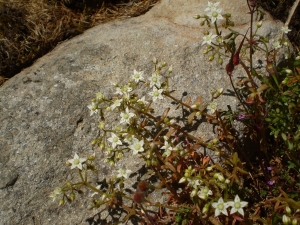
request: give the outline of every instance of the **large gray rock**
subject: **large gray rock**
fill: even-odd
[[[129,78],[134,69],[143,70],[151,76],[153,56],[165,61],[173,66],[174,74],[172,80],[172,85],[177,91],[175,95],[181,99],[183,91],[193,96],[202,95],[205,99],[209,98],[210,90],[216,88],[231,88],[223,67],[214,62],[208,64],[207,57],[202,54],[203,50],[201,46],[204,29],[199,26],[199,21],[192,18],[194,14],[203,14],[208,2],[197,0],[163,0],[146,14],[140,17],[106,23],[90,29],[83,34],[60,44],[51,52],[40,59],[32,66],[26,69],[4,84],[0,90],[0,119],[1,123],[0,140],[0,224],[6,225],[27,224],[97,224],[91,222],[93,217],[98,211],[87,211],[88,201],[78,200],[71,204],[61,208],[48,197],[50,192],[65,181],[75,178],[70,170],[65,165],[65,161],[73,157],[76,152],[81,155],[88,155],[95,151],[99,162],[102,166],[98,176],[93,177],[93,181],[100,181],[116,171],[103,164],[104,159],[98,149],[94,147],[89,143],[100,134],[96,127],[97,120],[89,115],[88,105],[96,92],[100,91],[108,95],[113,93],[112,82],[121,83]],[[224,12],[231,12],[237,25],[236,29],[245,31],[248,26],[248,9],[245,1],[224,0],[219,6],[224,8]],[[263,33],[271,37],[275,35],[281,25],[269,20],[264,21],[265,27]],[[223,96],[220,100],[221,106],[225,106],[230,103],[235,104],[235,98],[228,96]],[[127,158],[127,163],[134,170],[138,169],[138,165],[133,158]],[[107,223],[98,218],[98,225]]]

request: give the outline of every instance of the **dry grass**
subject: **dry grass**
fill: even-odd
[[[17,73],[22,69],[32,64],[35,60],[48,52],[56,46],[60,42],[64,40],[75,36],[81,33],[85,30],[98,24],[116,19],[120,19],[137,16],[142,14],[149,10],[158,0],[115,0],[112,4],[109,0],[101,1],[101,5],[83,5],[83,1],[77,0],[73,0],[77,5],[65,5],[66,0],[0,0],[0,85],[5,80],[11,77]]]

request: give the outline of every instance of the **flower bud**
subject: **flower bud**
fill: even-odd
[[[172,73],[172,66],[170,66],[168,70],[169,73]]]
[[[179,181],[179,183],[183,183],[187,181],[187,178],[186,177],[182,177]]]
[[[294,59],[296,60],[300,60],[300,56],[298,56]]]
[[[72,192],[69,197],[71,200],[72,201],[74,201],[76,197],[75,193],[73,192]]]
[[[209,56],[209,61],[215,60],[214,59],[214,55],[210,55],[212,56]]]
[[[176,123],[176,120],[175,119],[171,119],[169,123],[171,124],[171,125]]]
[[[282,81],[282,84],[285,84],[283,85],[287,84],[288,80],[288,78],[286,78]]]
[[[169,122],[169,118],[165,117],[167,118],[164,118],[164,123],[168,123]]]
[[[214,145],[218,144],[219,140],[218,142],[218,139],[214,138],[212,141]]]
[[[120,152],[118,154],[117,152],[116,159],[122,159],[124,156],[124,154]]]
[[[64,199],[61,199],[59,202],[59,206],[63,206],[65,202]]]
[[[198,190],[197,189],[193,189],[193,190],[190,195],[190,197],[193,197],[197,194]]]
[[[92,155],[88,156],[88,158],[86,159],[93,161],[95,158],[95,151]]]
[[[262,21],[259,21],[257,24],[257,28],[260,28],[262,25]]]
[[[194,16],[195,19],[200,19],[202,17],[198,14],[197,14],[195,15]]]
[[[204,51],[203,49],[203,54],[207,54],[208,52],[208,50],[206,48]]]
[[[223,64],[223,60],[220,56],[220,58],[218,58],[218,62],[221,66]]]
[[[105,128],[105,123],[103,121],[98,124],[98,128],[101,129],[101,130]]]
[[[229,13],[227,13],[223,15],[225,18],[230,18],[231,16],[231,14]]]
[[[234,22],[233,21],[229,21],[228,24],[230,26],[234,26]]]
[[[212,171],[213,169],[213,167],[209,166],[211,167],[207,167],[206,170],[207,171]]]
[[[162,62],[161,66],[164,67],[168,64],[166,62]]]
[[[286,206],[286,213],[289,215],[291,215],[291,210],[289,206]]]
[[[288,69],[285,69],[285,72],[288,74],[292,74],[293,73],[292,70]]]
[[[295,217],[292,221],[292,225],[297,225],[298,223],[297,224],[297,219]]]
[[[151,160],[149,159],[148,158],[145,162],[147,166],[151,166]]]
[[[101,100],[104,98],[104,95],[100,92],[96,94],[96,99]]]
[[[218,43],[223,43],[223,39],[222,36],[218,36],[216,40],[217,40]]]
[[[160,165],[159,164],[158,160],[154,159],[153,159],[151,163],[152,163],[153,167],[154,166]]]
[[[204,214],[208,212],[209,208],[209,204],[205,204],[202,210],[203,215]]]
[[[263,41],[267,43],[269,43],[269,38],[265,37],[264,37]]]
[[[283,215],[282,220],[284,225],[287,225],[291,222],[289,217],[285,215]]]
[[[218,181],[224,182],[225,180],[225,179],[223,175],[219,173],[215,173],[214,176],[214,178],[220,180]]]
[[[98,144],[98,145],[101,150],[104,149],[105,145],[105,144],[101,142],[101,143]]]

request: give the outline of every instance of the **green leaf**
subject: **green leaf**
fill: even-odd
[[[281,135],[282,139],[286,141],[287,139],[287,138],[285,133],[281,133]]]
[[[293,149],[293,143],[289,141],[288,142],[288,149],[291,150]]]

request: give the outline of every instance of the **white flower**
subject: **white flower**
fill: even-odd
[[[153,87],[153,91],[148,94],[151,95],[153,97],[153,101],[156,101],[158,99],[163,99],[162,93],[163,91],[163,89],[158,89],[155,87]]]
[[[128,106],[125,110],[125,112],[123,112],[120,114],[121,118],[120,124],[121,123],[125,123],[130,124],[130,118],[134,117],[136,115],[133,113],[129,112]]]
[[[90,197],[93,197],[95,195],[100,194],[97,192],[95,192],[91,194]],[[100,191],[101,185],[99,185],[95,187],[97,188],[95,189],[99,189]]]
[[[132,88],[127,85],[124,85],[122,88],[118,87],[116,88],[116,92],[114,93],[122,95],[124,94],[127,94],[132,91]]]
[[[208,111],[209,109],[208,113],[211,114],[212,114],[216,111],[217,107],[217,103],[212,102],[208,104],[210,105],[207,106]]]
[[[124,141],[125,142],[130,145],[132,144],[134,139],[135,139],[133,135],[126,133],[124,133],[123,136],[124,138],[125,136]]]
[[[197,189],[200,185],[199,180],[197,179],[191,179],[189,178],[187,179],[189,183],[188,182],[188,186],[193,187],[195,189]]]
[[[96,99],[98,100],[102,100],[104,97],[104,95],[100,92],[99,91],[96,95]]]
[[[94,113],[98,113],[99,111],[100,110],[96,107],[98,107],[97,103],[93,102],[91,102],[93,103],[87,106],[90,110],[91,112],[90,111],[90,115],[91,117]]]
[[[286,34],[292,30],[288,29],[288,26],[284,26],[281,28],[282,29],[280,30]]]
[[[221,14],[222,10],[223,9],[212,8],[211,11],[208,12],[207,16],[211,19],[211,23],[213,23],[217,21],[218,20],[222,20],[223,18]]]
[[[205,187],[201,187],[201,189],[198,193],[199,198],[204,199],[202,200],[206,200],[208,197],[208,195],[212,195],[213,194],[211,190],[206,186]]]
[[[122,143],[119,138],[116,134],[112,133],[110,138],[107,139],[108,141],[112,143],[112,148],[116,148],[116,146],[121,145],[122,145]]]
[[[134,74],[132,75],[132,79],[134,79],[136,83],[137,83],[142,80],[143,80],[143,72],[142,71],[138,72],[139,71],[134,70]]]
[[[145,96],[144,96],[140,99],[136,101],[141,104],[148,105],[146,104],[150,103],[145,100]]]
[[[167,157],[171,155],[171,152],[173,149],[172,145],[168,143],[169,142],[165,140],[163,148],[162,146],[161,149],[165,149],[165,151],[163,155],[165,155]]]
[[[243,207],[244,207],[249,203],[242,201],[240,201],[240,199],[238,195],[236,195],[234,201],[227,202],[228,205],[232,207],[230,213],[231,214],[236,213],[234,212],[239,212],[240,214],[244,216],[244,212]]]
[[[150,87],[153,87],[155,85],[158,87],[160,87],[161,83],[160,82],[160,76],[155,73],[153,73],[151,77],[147,79],[150,81]]]
[[[124,100],[122,99],[118,99],[116,100],[115,100],[113,104],[110,106],[113,111],[115,108],[120,106],[122,101]]]
[[[273,43],[273,47],[276,49],[278,49],[282,47],[278,41],[277,41]]]
[[[212,207],[216,208],[215,209],[215,217],[219,216],[222,213],[227,216],[228,216],[228,213],[226,209],[227,207],[228,209],[229,205],[223,201],[222,197],[220,198],[219,198],[218,202],[214,202],[212,203]]]
[[[144,150],[143,145],[144,147],[144,142],[143,140],[139,141],[137,138],[133,138],[132,144],[129,147],[133,152],[134,155],[138,154],[139,152],[143,152]]]
[[[52,198],[53,202],[56,200],[57,196],[63,193],[62,188],[58,188],[60,187],[56,188],[55,188],[53,192],[50,192],[52,193],[48,196],[51,198]]]
[[[118,178],[122,178],[122,177],[126,179],[128,178],[128,175],[133,171],[129,170],[125,169],[126,168],[122,168],[118,170],[117,178],[118,176]]]
[[[127,93],[128,93],[132,91],[132,88],[127,85],[124,85],[122,88],[122,92],[126,94]]]
[[[202,42],[202,45],[206,44],[211,45],[212,38],[213,40],[214,38],[218,36],[216,35],[214,35],[210,33],[202,38],[205,40]]]
[[[73,169],[77,167],[78,169],[82,170],[82,163],[86,161],[86,158],[79,158],[79,157],[76,152],[75,155],[73,159],[68,160],[69,163],[71,163],[71,169]]]
[[[215,9],[216,9],[220,2],[214,3],[212,3],[208,1],[208,7],[204,10],[207,11],[211,11]]]

